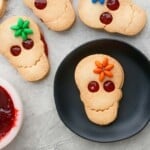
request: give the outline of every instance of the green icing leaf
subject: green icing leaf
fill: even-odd
[[[29,26],[29,24],[30,22],[26,20],[25,22],[24,20],[23,28],[28,28]]]
[[[22,31],[21,36],[23,40],[27,40],[27,35],[23,32]]]
[[[30,29],[24,29],[24,32],[27,34],[32,34],[34,32]]]
[[[19,18],[18,21],[18,25],[19,27],[23,27],[24,22],[23,19]]]
[[[21,37],[23,40],[27,40],[28,39],[28,35],[29,35],[33,34],[33,30],[29,27],[30,23],[30,21],[28,20],[24,20],[21,18],[19,18],[17,24],[18,25],[14,25],[9,28],[14,31],[14,36],[17,37]]]
[[[21,27],[18,27],[16,24],[15,26],[11,26],[11,29],[13,30],[17,30]]]
[[[15,37],[17,37],[21,35],[22,31],[21,29],[17,30],[15,33]]]

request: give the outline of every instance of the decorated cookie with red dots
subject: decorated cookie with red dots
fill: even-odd
[[[75,20],[75,13],[71,3],[71,0],[24,0],[25,4],[31,9],[32,9],[36,16],[37,15],[51,30],[58,31],[62,31],[66,30],[71,27]]]
[[[116,118],[118,113],[119,101],[121,100],[122,96],[122,91],[121,89],[123,85],[124,81],[124,72],[122,67],[120,63],[115,59],[107,55],[99,54],[96,54],[85,57],[77,64],[75,71],[75,81],[80,93],[80,97],[82,102],[83,102],[86,114],[90,121],[96,124],[101,125],[107,125],[113,122]]]
[[[138,34],[144,27],[146,23],[147,18],[146,16],[146,12],[141,8],[135,4],[134,4],[132,0],[79,0],[79,8],[78,6],[79,15],[82,21],[88,26],[92,28],[101,29],[103,29],[109,32],[114,33],[119,33],[124,35],[131,36]]]
[[[39,80],[43,78],[48,74],[50,66],[49,67],[48,54],[48,48],[40,29],[36,23],[30,18],[23,16],[15,16],[10,18],[3,22],[0,26],[0,38],[1,44],[0,49],[0,53],[5,56],[8,60],[17,70],[22,76],[25,80],[30,81],[35,81]]]
[[[6,7],[7,0],[0,0],[0,17],[2,17],[5,11]]]

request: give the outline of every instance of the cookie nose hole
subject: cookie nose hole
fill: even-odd
[[[34,45],[34,43],[32,39],[28,39],[22,42],[22,46],[27,50],[30,50]]]
[[[47,0],[35,0],[34,4],[37,9],[42,9],[46,8],[47,4]]]
[[[91,92],[95,92],[99,91],[100,87],[97,81],[91,81],[88,85],[88,90]]]
[[[108,80],[109,81],[104,82],[103,87],[106,92],[110,92],[114,91],[115,87],[114,83],[112,81]]]
[[[13,45],[15,46],[12,46],[10,50],[12,55],[15,56],[16,56],[20,55],[21,51],[21,47],[17,45]]]

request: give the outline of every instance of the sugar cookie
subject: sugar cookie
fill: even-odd
[[[7,0],[0,0],[0,17],[2,17],[5,11],[6,7]]]
[[[114,33],[119,33],[121,34],[130,36],[138,34],[144,27],[146,23],[147,18],[146,16],[146,12],[138,6],[135,4],[134,4],[132,0],[99,0],[101,1],[95,0],[79,0],[79,5],[78,9],[79,11],[79,15],[82,21],[88,26],[92,28],[101,29],[103,29],[109,32]]]
[[[25,4],[31,9],[32,9],[36,16],[37,15],[51,30],[58,31],[62,31],[66,30],[71,27],[75,20],[75,13],[70,0],[24,0]]]
[[[85,109],[85,111],[89,119],[93,122],[100,125],[106,125],[111,123],[116,119],[118,111],[119,101],[121,100],[122,96],[122,91],[121,89],[123,85],[124,81],[124,72],[122,67],[118,61],[111,57],[107,55],[99,54],[95,54],[86,57],[81,60],[78,64],[75,70],[75,81],[78,88],[80,92],[80,97],[82,102],[83,102]]]
[[[46,43],[42,34],[37,24],[30,18],[23,16],[15,16],[10,18],[3,22],[0,26],[0,41],[4,42],[1,42],[0,53],[5,56],[8,60],[18,71],[22,76],[25,79],[29,81],[36,81],[41,79],[45,77],[49,71],[50,65],[49,67],[48,57],[46,56],[48,51]]]

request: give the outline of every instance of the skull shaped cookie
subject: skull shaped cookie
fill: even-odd
[[[0,17],[2,17],[5,11],[6,7],[7,0],[0,0]]]
[[[121,34],[130,36],[138,34],[144,27],[146,23],[146,15],[145,11],[132,2],[132,0],[79,0],[79,6],[78,11],[79,9],[79,15],[82,21],[88,26],[92,28],[101,29],[103,29],[109,32],[114,33],[119,33]]]
[[[46,43],[39,28],[35,22],[30,18],[22,16],[15,16],[3,22],[0,26],[0,41],[4,42],[1,42],[0,53],[5,56],[8,60],[18,71],[22,76],[25,79],[29,81],[35,81],[39,80],[43,78],[48,74],[49,70],[49,64],[47,54],[48,51]]]
[[[31,8],[36,15],[45,23],[48,27],[49,28],[55,31],[63,31],[71,27],[74,22],[75,18],[75,13],[74,11],[70,0],[24,0],[25,4],[30,8]]]
[[[118,61],[111,57],[107,55],[99,54],[94,54],[96,55],[91,55],[86,57],[80,61],[75,70],[75,81],[78,88],[80,92],[80,97],[82,102],[83,102],[87,116],[92,122],[101,125],[106,125],[111,123],[116,119],[118,111],[119,103],[119,102],[122,97],[122,92],[121,88],[122,88],[124,81],[124,72],[122,67]]]

